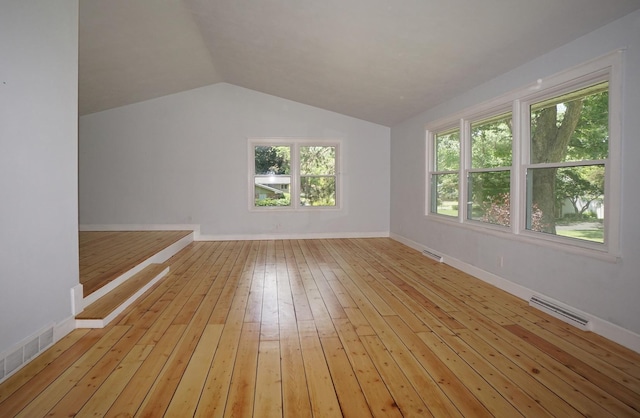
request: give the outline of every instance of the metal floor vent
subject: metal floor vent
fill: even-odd
[[[423,255],[424,255],[434,260],[439,262],[443,262],[443,257],[429,250],[425,249],[422,251]]]
[[[565,322],[575,326],[583,330],[589,330],[589,320],[584,318],[579,315],[553,303],[533,295],[529,301],[529,305],[537,308]]]
[[[4,355],[0,352],[0,382],[1,382],[17,371],[32,359],[53,344],[53,326],[51,326],[29,340],[24,342],[11,352]]]

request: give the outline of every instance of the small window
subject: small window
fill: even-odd
[[[253,167],[252,180],[253,193],[251,199],[253,208],[284,208],[295,209],[307,207],[337,208],[338,204],[338,191],[339,187],[338,170],[338,143],[311,142],[306,140],[291,140],[286,143],[280,143],[268,140],[252,140],[250,148],[250,166]]]
[[[431,205],[430,209],[431,213],[454,217],[458,217],[459,205],[460,182],[459,179],[460,155],[460,129],[452,129],[450,130],[433,134],[433,153],[434,157],[433,170],[430,174],[431,180]]]

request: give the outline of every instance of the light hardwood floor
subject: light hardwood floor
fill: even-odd
[[[156,417],[164,416],[347,417],[453,416],[464,417],[571,416],[616,417],[640,416],[640,356],[594,334],[578,330],[531,308],[524,302],[390,239],[195,242],[168,261],[171,273],[105,329],[74,331],[0,386],[0,416],[133,416]]]

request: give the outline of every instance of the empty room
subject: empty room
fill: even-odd
[[[634,212],[640,208],[640,3],[636,0],[423,0],[332,0],[321,2],[302,0],[3,0],[0,5],[0,352],[0,416],[283,417],[540,417],[545,416],[640,417],[640,217]]]

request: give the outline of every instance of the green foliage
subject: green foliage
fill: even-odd
[[[587,96],[582,101],[583,105],[580,119],[571,137],[567,151],[568,160],[578,160],[587,159],[591,160],[606,159],[608,155],[608,91],[604,90]],[[607,87],[605,82],[603,88]]]
[[[458,173],[452,173],[450,174],[443,174],[433,175],[432,182],[433,180],[433,187],[436,192],[438,200],[451,201],[458,201],[459,181],[459,177]]]
[[[562,168],[557,170],[556,179],[556,197],[561,201],[567,199],[573,204],[575,215],[583,215],[588,208],[591,202],[602,198],[604,194],[604,185],[605,169],[603,165],[596,165],[592,166],[586,166]]]
[[[471,125],[471,144],[472,168],[508,167],[512,165],[512,119],[510,113],[490,121]]]
[[[336,192],[335,177],[301,177],[301,190],[300,201],[303,206],[336,206]]]
[[[291,162],[289,146],[255,146],[255,174],[260,175],[273,174],[277,175],[286,174],[290,174],[290,166]]]
[[[336,206],[336,186],[335,182],[336,166],[336,148],[333,146],[305,146],[300,148],[300,203],[304,206]]]
[[[280,206],[278,207],[285,206],[291,206],[290,195],[285,195],[284,197],[277,199],[270,198],[260,199],[255,199],[255,206],[257,207]]]
[[[300,175],[334,175],[336,167],[336,149],[332,146],[311,146],[307,147],[300,147]]]
[[[435,148],[436,152],[435,171],[454,171],[458,170],[460,162],[460,133],[458,129],[454,131],[445,133],[438,133],[435,137]]]

